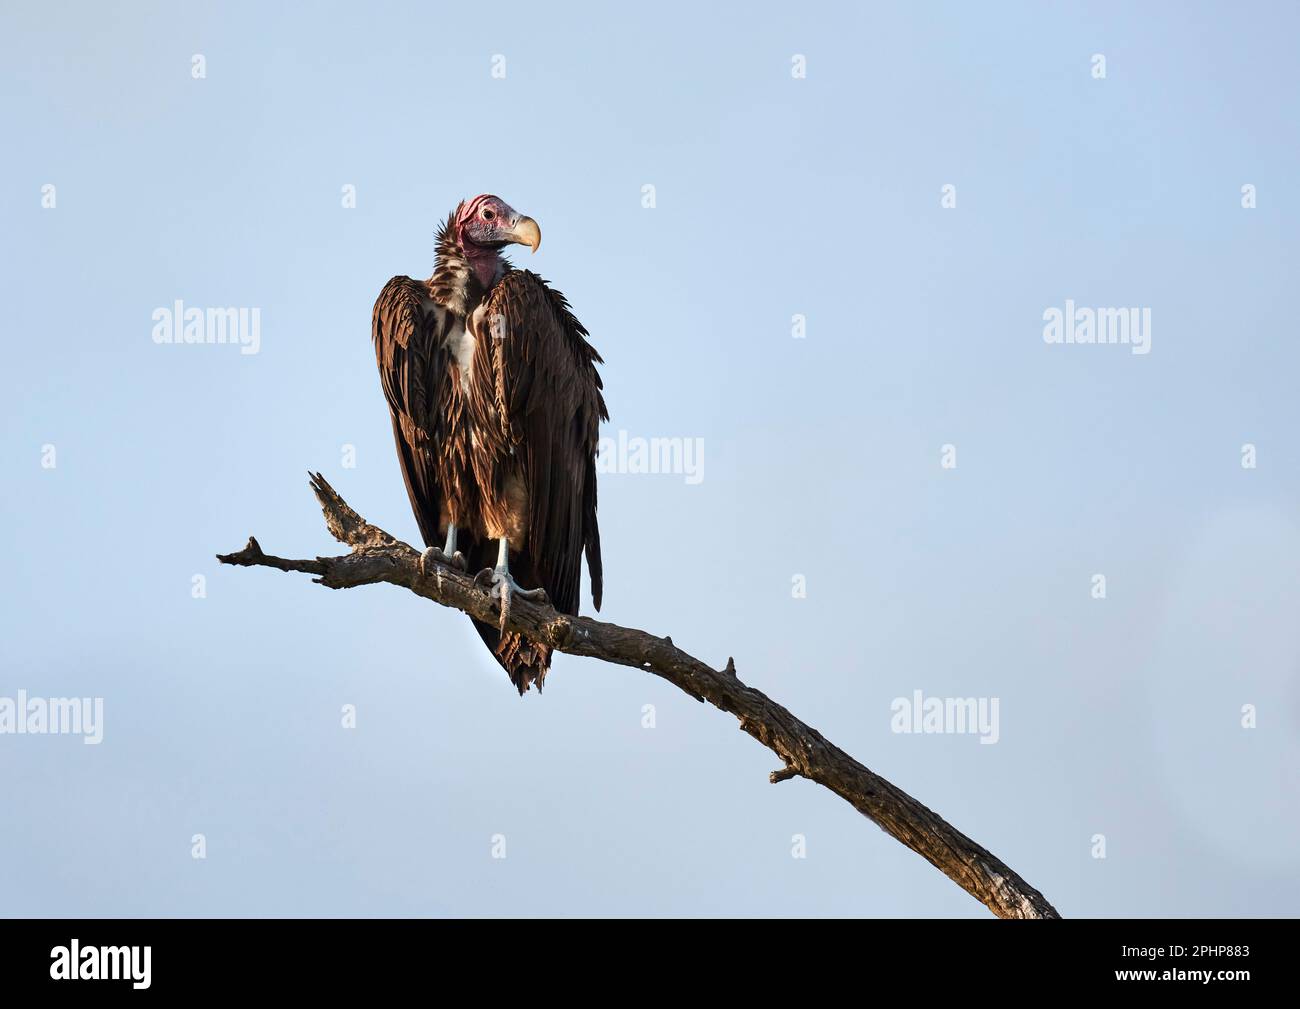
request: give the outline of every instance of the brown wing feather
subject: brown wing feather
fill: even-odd
[[[496,427],[485,440],[484,450],[514,454],[522,470],[529,495],[528,535],[525,551],[533,571],[560,612],[578,613],[582,554],[586,551],[595,607],[599,609],[604,589],[598,528],[595,462],[600,422],[608,419],[597,365],[602,359],[586,339],[587,331],[573,315],[564,296],[531,271],[511,270],[499,281],[484,307],[485,340],[479,343],[479,360],[490,362],[489,375],[478,376],[481,391],[492,397]],[[482,386],[490,376],[490,391]]]
[[[446,380],[446,351],[443,347],[443,330],[448,321],[445,310],[428,302],[427,285],[400,275],[387,282],[375,304],[372,319],[372,334],[384,394],[389,406],[399,459],[410,501],[426,546],[440,545],[439,522],[444,500],[437,479],[436,454],[444,439],[445,420],[438,409],[439,383]]]

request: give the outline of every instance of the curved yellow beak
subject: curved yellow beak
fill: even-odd
[[[540,245],[541,237],[540,229],[536,221],[526,216],[520,218],[514,225],[510,233],[511,241],[518,244],[529,246],[534,254]]]

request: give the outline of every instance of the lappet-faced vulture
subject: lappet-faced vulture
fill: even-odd
[[[446,563],[476,571],[502,605],[500,626],[474,620],[475,628],[522,695],[534,681],[540,691],[551,658],[549,647],[503,630],[511,596],[549,600],[561,613],[578,614],[582,553],[586,554],[594,606],[600,609],[603,583],[597,515],[596,458],[599,422],[608,418],[596,364],[602,362],[564,296],[531,271],[514,269],[500,254],[511,243],[539,247],[540,227],[495,196],[482,195],[459,205],[438,232],[435,271],[427,281],[397,275],[385,285],[373,309],[372,332],[383,390],[389,406],[401,470],[426,549],[421,564]]]

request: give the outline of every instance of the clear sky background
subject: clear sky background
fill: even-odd
[[[545,243],[528,263],[567,293],[603,356],[611,435],[703,438],[705,476],[609,474],[600,483],[606,618],[657,632],[763,690],[997,854],[1070,915],[1289,915],[1300,911],[1300,483],[1295,334],[1300,16],[1290,3],[588,5],[424,4],[6,4],[0,19],[0,303],[3,307],[0,695],[103,696],[105,740],[0,735],[0,913],[11,915],[985,915],[981,905],[830,793],[806,782],[767,783],[776,759],[721,714],[643,673],[559,655],[542,696],[518,697],[463,617],[386,586],[330,593],[302,577],[216,565],[251,534],[281,556],[334,553],[306,479],[317,468],[370,520],[415,541],[368,334],[373,298],[392,274],[429,275],[436,225],[461,198],[492,191],[540,222]],[[1066,302],[1152,309],[1152,350],[1044,344],[1043,311]],[[154,344],[151,313],[174,303],[261,308],[261,350]],[[998,697],[1001,739],[891,732],[893,698]]]

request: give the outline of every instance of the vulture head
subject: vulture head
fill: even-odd
[[[455,225],[458,242],[470,257],[489,251],[495,252],[510,244],[528,245],[535,253],[541,241],[540,229],[532,218],[520,214],[498,197],[488,194],[483,194],[461,204],[456,215]]]

